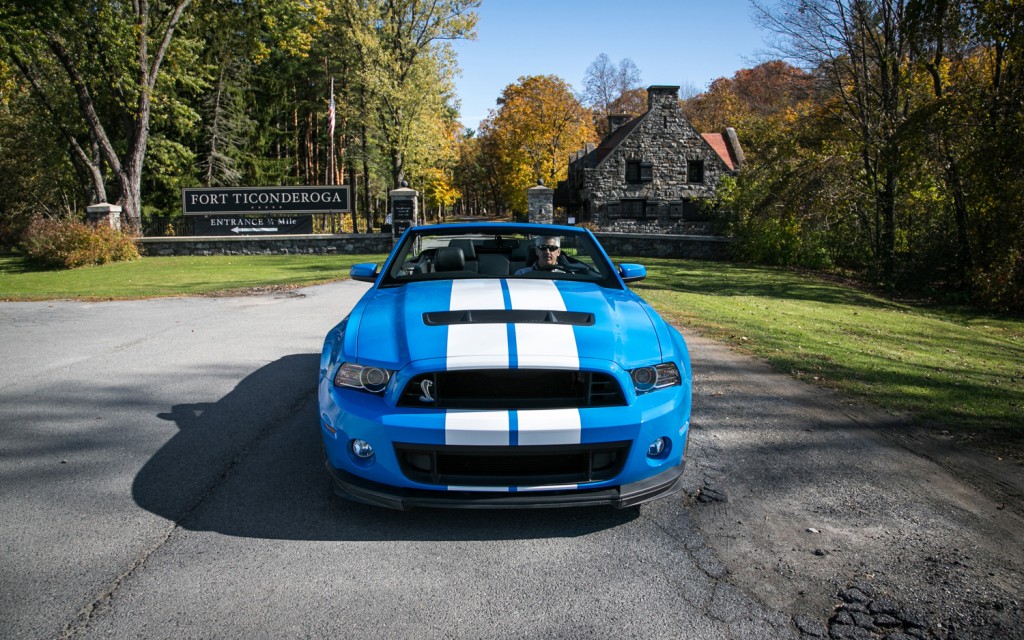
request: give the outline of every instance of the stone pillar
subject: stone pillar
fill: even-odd
[[[99,225],[108,226],[118,231],[121,231],[121,221],[120,216],[122,211],[122,207],[106,203],[100,203],[86,207],[86,218],[88,222],[94,225]]]
[[[543,185],[543,181],[538,181],[538,185],[527,189],[528,207],[528,219],[529,223],[550,224],[554,223],[553,208],[553,196],[554,190]]]
[[[401,188],[389,191],[389,217],[391,222],[393,235],[400,235],[409,227],[417,225],[421,222],[418,216],[418,192],[408,187],[407,183],[403,182]]]

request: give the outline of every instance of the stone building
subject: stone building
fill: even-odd
[[[721,133],[699,133],[685,118],[679,106],[678,86],[650,86],[648,90],[648,111],[632,120],[627,116],[609,116],[610,134],[598,145],[579,151],[570,158],[568,179],[560,184],[555,194],[555,204],[562,207],[579,222],[590,223],[605,231],[652,233],[694,233],[695,222],[707,219],[699,205],[702,200],[713,198],[721,177],[737,173],[743,162],[743,153],[734,129],[730,128]]]

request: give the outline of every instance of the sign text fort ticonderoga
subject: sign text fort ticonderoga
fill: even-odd
[[[249,214],[344,213],[350,212],[349,185],[332,186],[229,187],[225,188],[185,188],[182,193],[184,215]]]

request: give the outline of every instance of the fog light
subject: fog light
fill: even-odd
[[[373,447],[368,443],[360,439],[353,439],[350,444],[350,449],[354,456],[361,459],[368,459],[374,455]]]
[[[660,437],[650,443],[647,453],[648,457],[656,457],[660,455],[665,451],[667,445],[667,441],[665,437]]]

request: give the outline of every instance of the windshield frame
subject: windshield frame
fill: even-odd
[[[409,283],[427,280],[483,279],[540,277],[553,280],[566,280],[591,283],[606,288],[625,289],[617,270],[597,239],[588,229],[569,226],[515,223],[461,223],[420,226],[407,229],[396,244],[381,270],[378,286],[383,288],[403,286]],[[412,254],[420,256],[431,251],[430,247],[416,246],[427,238],[434,240],[445,237],[452,239],[467,238],[492,240],[499,247],[510,238],[514,238],[517,245],[522,238],[530,240],[530,252],[538,238],[559,237],[568,254],[565,258],[574,266],[583,266],[581,271],[564,273],[544,272],[517,276],[511,273],[507,275],[488,275],[464,271],[412,273],[402,270],[410,264],[405,259]],[[575,260],[576,255],[583,257],[586,261]],[[504,245],[511,251],[512,244]]]

